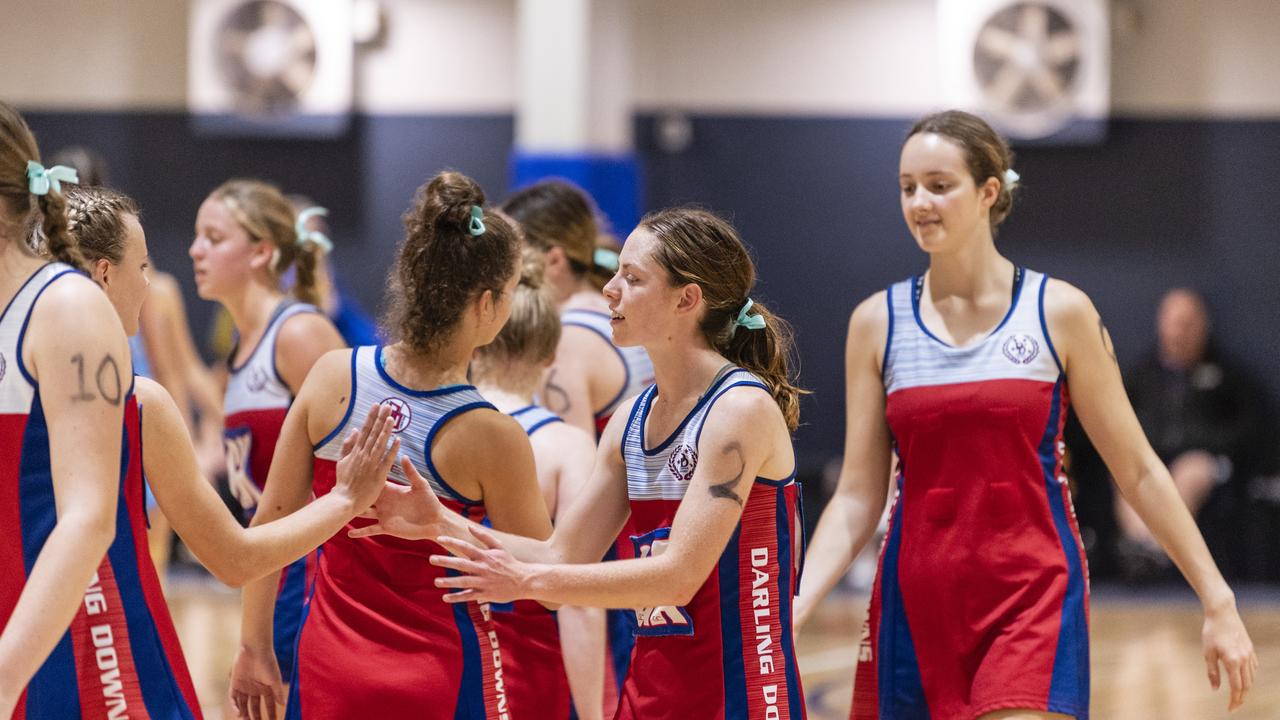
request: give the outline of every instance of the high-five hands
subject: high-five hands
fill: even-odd
[[[433,538],[442,532],[451,512],[441,504],[430,485],[418,472],[410,459],[401,457],[400,465],[405,476],[409,482],[408,486],[386,481],[380,495],[371,507],[360,513],[359,517],[375,520],[374,524],[350,530],[349,537],[358,538],[384,534],[411,540]]]
[[[447,536],[439,536],[435,540],[453,555],[431,555],[430,562],[434,565],[454,570],[460,575],[436,578],[436,587],[459,589],[459,591],[446,594],[443,599],[450,603],[474,601],[480,603],[504,603],[528,596],[528,586],[533,566],[516,560],[503,546],[495,534],[482,527],[470,526],[469,532],[480,544]]]
[[[364,422],[359,429],[348,434],[341,448],[342,456],[337,464],[336,483],[332,491],[346,497],[352,508],[353,514],[361,514],[372,505],[382,491],[393,463],[399,454],[400,439],[391,440],[394,426],[388,406],[380,404],[371,408]]]

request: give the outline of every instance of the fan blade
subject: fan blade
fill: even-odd
[[[1024,40],[1038,46],[1042,44],[1049,32],[1049,10],[1041,5],[1024,5],[1018,20],[1018,35]]]
[[[997,104],[1004,107],[1010,107],[1022,86],[1025,78],[1024,74],[1014,63],[1006,63],[997,71],[991,82],[983,91]]]
[[[989,25],[983,28],[976,39],[976,47],[986,52],[995,59],[1009,58],[1013,54],[1013,49],[1018,41],[1017,36],[1002,28]]]
[[[289,36],[290,56],[295,58],[301,56],[309,54],[314,52],[316,47],[314,35],[307,26],[303,25],[295,28],[291,31]]]
[[[1059,65],[1076,59],[1080,52],[1080,39],[1072,32],[1060,32],[1051,36],[1042,48],[1041,53],[1046,62],[1052,65]]]
[[[1045,105],[1054,102],[1064,94],[1064,87],[1060,77],[1049,68],[1042,65],[1034,69],[1027,78],[1032,88],[1045,100]]]
[[[267,26],[287,27],[290,19],[288,10],[282,5],[277,2],[263,2],[260,6],[260,20],[262,25]]]

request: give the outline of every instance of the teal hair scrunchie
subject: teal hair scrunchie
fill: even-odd
[[[61,182],[79,183],[78,176],[75,169],[67,166],[59,165],[46,169],[41,163],[29,159],[27,163],[27,175],[29,183],[29,190],[32,194],[40,196],[45,195],[52,191],[61,194]]]
[[[731,325],[730,334],[730,338],[735,335],[738,327],[742,327],[750,330],[760,330],[766,328],[766,319],[761,315],[748,315],[749,310],[753,307],[754,303],[749,297],[746,302]]]
[[[483,221],[484,212],[482,207],[478,205],[472,205],[470,212],[471,218],[469,226],[469,232],[473,237],[482,235],[486,231],[486,227]]]
[[[305,209],[299,213],[295,223],[295,229],[298,244],[303,247],[312,245],[320,249],[322,253],[326,254],[332,251],[333,247],[332,241],[325,235],[318,231],[314,231],[306,229],[306,221],[312,217],[318,216],[327,217],[329,213],[326,208],[316,206]]]
[[[606,270],[617,271],[619,267],[619,253],[608,248],[596,248],[593,257],[593,261],[595,265]]]

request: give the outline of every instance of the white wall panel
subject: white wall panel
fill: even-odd
[[[935,107],[939,96],[934,0],[593,0],[598,3],[630,2],[634,55],[629,78],[636,105],[642,109],[674,107],[700,111],[870,116],[914,114]],[[175,0],[69,0],[65,2],[0,1],[0,98],[33,109],[183,109],[186,90],[186,3]],[[1280,83],[1274,79],[1280,56],[1280,0],[1112,0],[1125,19],[1113,32],[1113,108],[1123,115],[1280,116]],[[357,54],[356,107],[370,113],[513,112],[518,85],[514,0],[383,0],[389,25],[384,44]]]

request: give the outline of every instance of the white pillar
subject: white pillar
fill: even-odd
[[[513,176],[516,185],[524,185],[549,176],[561,176],[575,182],[591,193],[619,233],[626,234],[638,218],[638,181],[632,146],[632,120],[630,78],[629,0],[517,0],[517,15],[519,95],[517,105]]]

